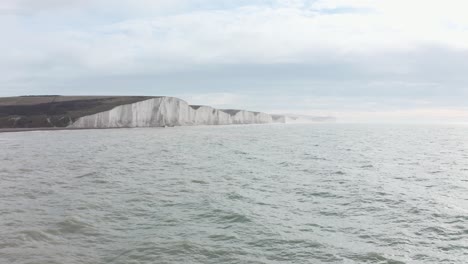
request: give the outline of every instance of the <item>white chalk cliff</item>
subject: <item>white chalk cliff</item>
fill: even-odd
[[[87,116],[81,117],[67,127],[74,128],[106,128],[137,127],[153,127],[176,126],[205,125],[253,124],[260,124],[278,122],[285,122],[277,118],[274,119],[271,115],[263,113],[240,110],[221,110],[206,106],[191,106],[186,102],[180,99],[172,97],[158,97],[130,104],[118,106],[108,111],[102,112]]]

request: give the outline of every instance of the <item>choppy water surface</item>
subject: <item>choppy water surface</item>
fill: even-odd
[[[258,263],[468,263],[468,127],[458,126],[274,125],[182,127],[176,128],[28,132],[0,134],[0,263]]]

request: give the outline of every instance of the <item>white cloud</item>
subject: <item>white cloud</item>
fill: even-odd
[[[238,94],[228,93],[210,93],[206,94],[182,94],[177,96],[184,99],[191,104],[196,105],[207,105],[212,106],[218,108],[230,108],[234,106],[238,107],[242,104],[244,96]]]
[[[0,44],[0,85],[10,91],[15,88],[36,89],[39,84],[44,86],[104,76],[124,77],[153,76],[152,81],[158,81],[159,76],[167,74],[181,79],[198,74],[207,78],[224,78],[233,88],[235,82],[242,79],[237,88],[244,91],[249,90],[289,89],[310,96],[317,96],[327,90],[338,95],[363,93],[362,97],[381,94],[424,97],[429,91],[440,96],[442,87],[450,94],[459,95],[467,94],[468,80],[464,77],[468,46],[468,17],[463,12],[468,9],[468,2],[459,0],[436,1],[428,0],[324,0],[312,1],[300,0],[240,1],[224,0],[215,1],[197,0],[121,0],[69,1],[1,0],[0,5],[0,32],[5,39]],[[259,101],[273,100],[277,103],[285,97],[249,101],[247,97],[236,94],[219,83],[210,87],[195,87],[203,90],[204,96],[187,95],[190,103],[241,106],[255,108]],[[346,100],[352,108],[359,108],[363,101]],[[309,105],[331,105],[330,101],[312,101]],[[250,69],[254,72],[237,77],[243,67]],[[285,65],[283,71],[267,68],[275,65]],[[109,88],[96,87],[106,93],[113,93]],[[385,107],[386,103],[377,100],[376,107]],[[261,108],[268,109],[267,102],[263,102]],[[318,79],[321,89],[313,85]],[[187,94],[175,89],[174,94]],[[183,85],[197,85],[186,81]],[[369,104],[374,100],[366,98]]]
[[[413,50],[425,45],[438,45],[454,48],[468,49],[468,20],[463,13],[467,4],[459,0],[439,1],[420,1],[386,0],[376,1],[354,0],[347,1],[335,0],[320,1],[309,4],[309,8],[302,8],[308,1],[278,1],[272,6],[255,4],[222,10],[193,10],[148,18],[133,18],[90,28],[71,27],[52,31],[38,26],[30,29],[21,25],[1,29],[13,42],[1,45],[3,55],[20,54],[25,60],[31,49],[49,59],[69,53],[66,61],[77,73],[88,70],[97,73],[108,72],[123,73],[164,71],[184,67],[210,64],[239,63],[304,63],[327,60],[337,57],[344,61],[351,54],[362,56],[385,52]],[[189,5],[187,1],[112,1],[112,5],[107,0],[95,1],[76,1],[66,2],[53,0],[37,2],[28,0],[18,1],[6,0],[3,5],[12,7],[36,9],[94,7],[107,4],[121,8],[133,5],[132,9],[153,8],[165,10]],[[316,10],[326,8],[348,8],[367,8],[373,12],[322,13]],[[31,63],[37,60],[37,56],[31,56]],[[210,1],[198,1],[206,4]]]

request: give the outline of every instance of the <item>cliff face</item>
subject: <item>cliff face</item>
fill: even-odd
[[[8,97],[0,98],[0,128],[34,128],[57,127],[65,127],[71,124],[81,117],[111,110],[115,107],[122,105],[131,104],[155,97],[135,96],[21,96],[19,97]]]
[[[176,126],[201,125],[217,125],[240,124],[252,124],[273,123],[272,116],[264,113],[253,112],[240,110],[220,110],[205,106],[191,106],[186,102],[180,99],[172,97],[158,97],[130,104],[118,106],[110,110],[82,117],[67,127],[74,128],[106,128],[129,127],[153,127]]]
[[[58,128],[62,127],[73,128],[93,128],[152,127],[206,125],[253,124],[280,123],[295,123],[328,121],[327,117],[323,118],[287,115],[272,115],[264,113],[230,109],[217,109],[207,106],[199,106],[191,105],[180,99],[172,97],[118,96],[24,96],[17,97],[0,98],[0,129],[17,129]]]

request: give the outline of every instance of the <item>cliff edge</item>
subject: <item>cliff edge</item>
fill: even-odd
[[[81,117],[107,111],[124,104],[131,104],[155,97],[139,96],[64,96],[48,95],[46,96],[30,96],[8,97],[0,98],[0,128],[37,128],[66,127],[72,124]]]
[[[197,105],[190,105],[185,101],[174,97],[158,96],[67,96],[50,95],[46,96],[25,96],[0,98],[0,129],[6,130],[35,129],[49,129],[66,128],[75,129],[98,128],[122,128],[209,125],[251,124],[286,123],[297,121],[303,119],[286,115],[271,115],[266,113],[232,109],[217,109],[209,106]]]

